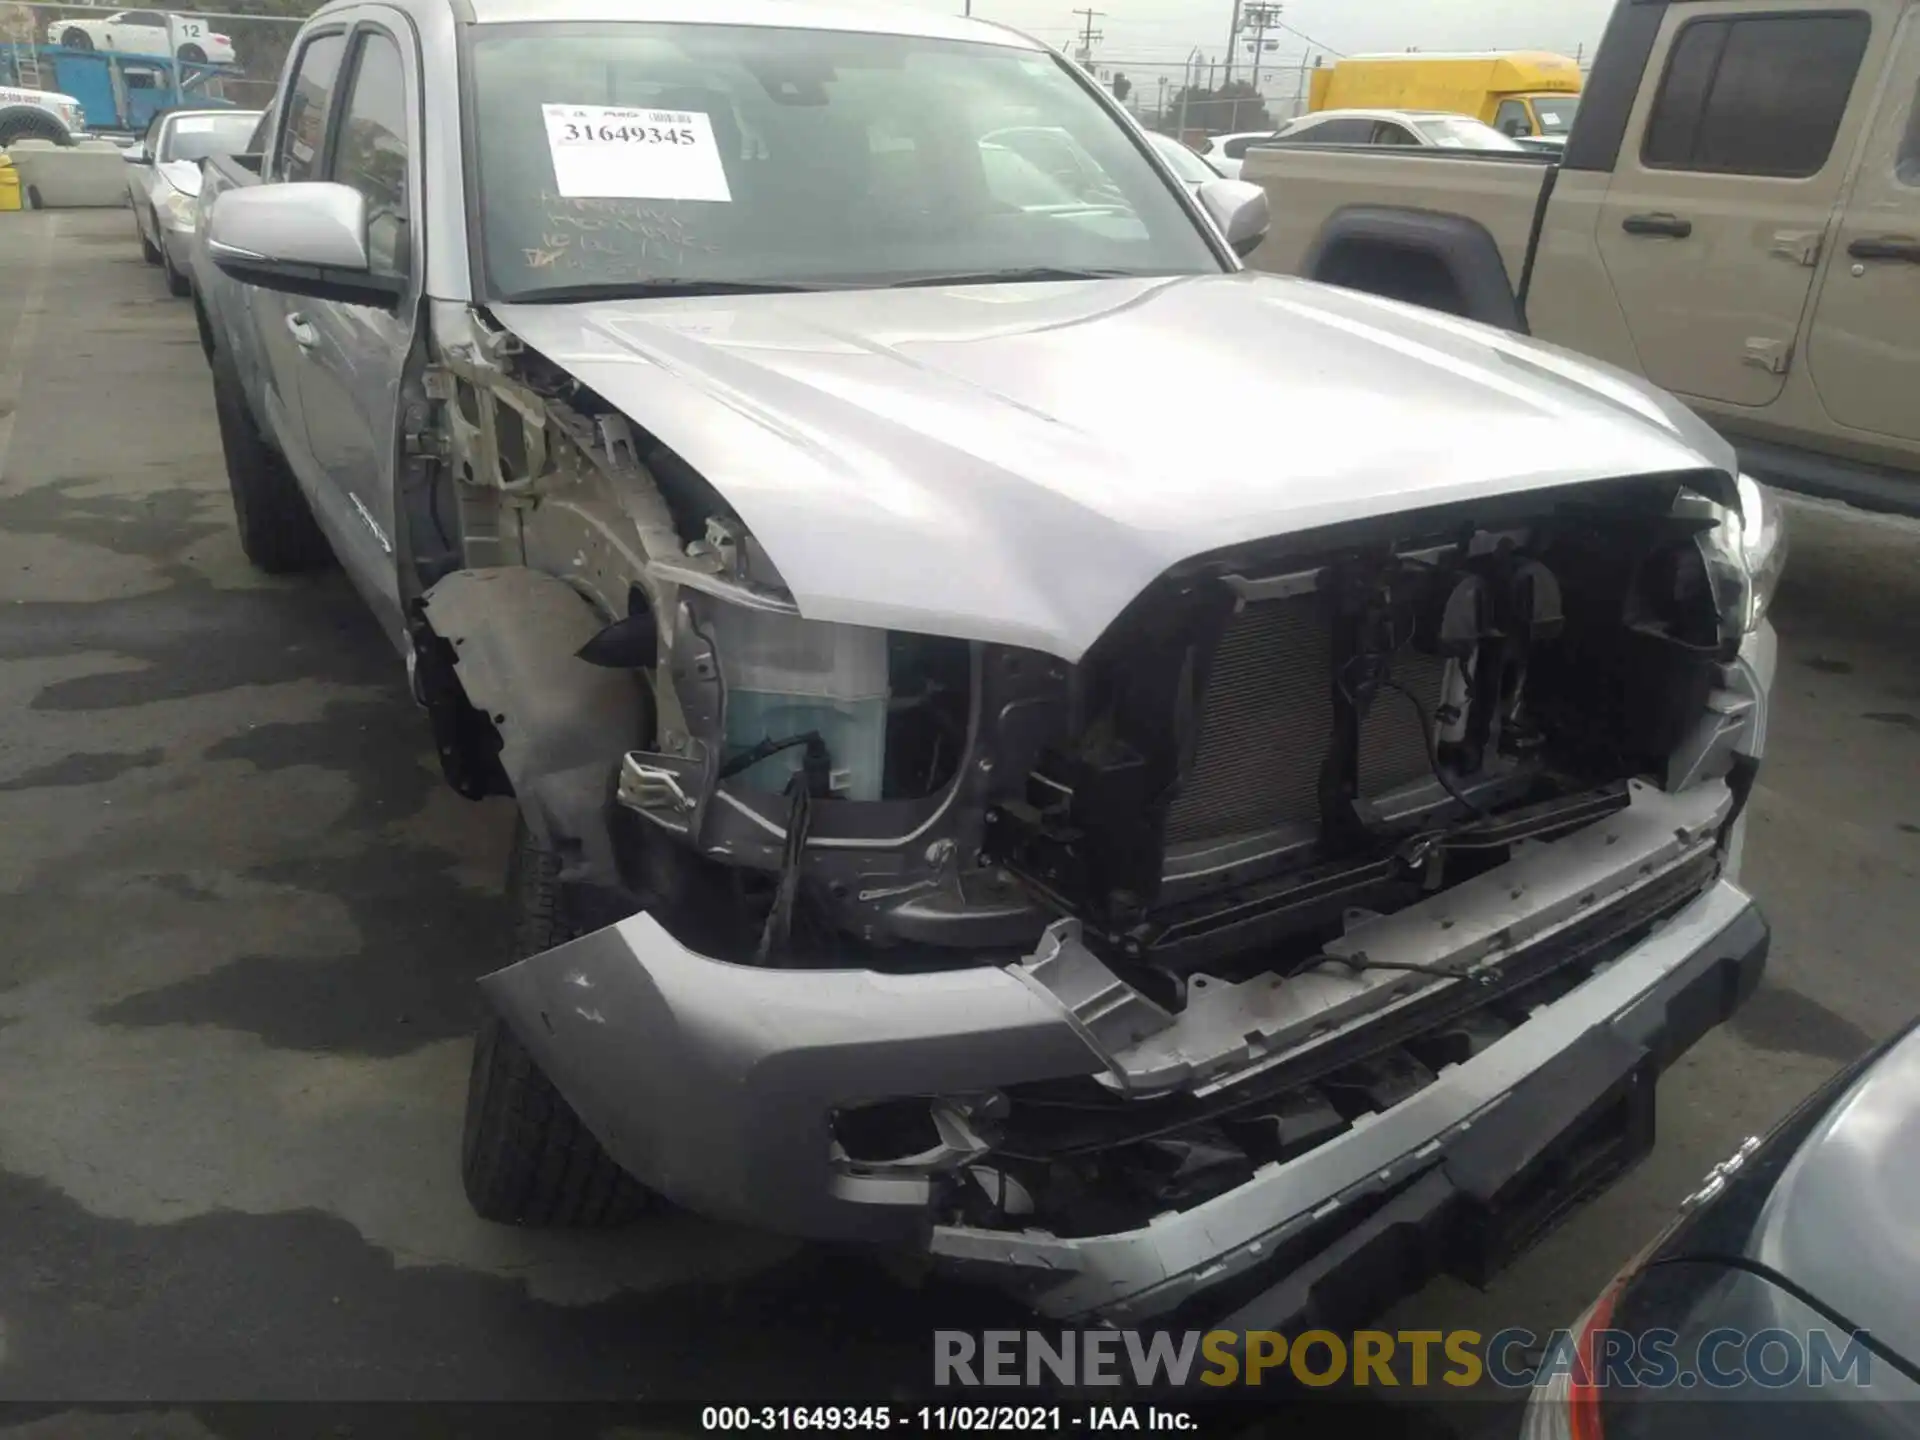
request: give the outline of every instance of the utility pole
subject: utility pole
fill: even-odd
[[[1102,32],[1095,31],[1093,27],[1095,18],[1103,18],[1106,12],[1085,8],[1072,11],[1076,15],[1085,17],[1078,57],[1083,66],[1090,65],[1092,57],[1092,45],[1103,38]]]
[[[1233,58],[1242,24],[1241,11],[1241,0],[1234,0],[1226,53],[1223,86],[1232,82]]]
[[[1254,30],[1251,82],[1257,98],[1258,94],[1260,64],[1265,45],[1266,31],[1278,25],[1283,9],[1283,5],[1271,3],[1256,3],[1245,6],[1245,23]]]

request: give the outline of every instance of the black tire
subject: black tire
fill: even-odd
[[[490,1014],[476,1037],[462,1136],[462,1183],[472,1209],[483,1219],[520,1226],[604,1228],[627,1224],[658,1205],[648,1191],[612,1160],[502,1019]],[[517,829],[506,882],[514,915],[514,958],[525,958],[600,927],[614,917],[579,915],[558,879],[558,860],[538,843],[522,819]]]
[[[73,145],[72,135],[53,116],[37,110],[27,109],[0,116],[0,150],[17,141],[31,139],[46,140],[63,147]]]
[[[297,573],[322,567],[331,561],[331,552],[284,458],[271,447],[253,420],[230,353],[217,343],[212,361],[215,405],[242,551],[255,567],[269,574]]]
[[[69,28],[61,36],[61,45],[65,48],[81,51],[93,51],[95,47],[92,38],[84,31],[77,28]]]
[[[207,59],[205,51],[197,44],[189,43],[180,47],[177,57],[180,61],[188,63],[205,63]]]
[[[163,263],[163,251],[148,238],[146,230],[139,223],[137,209],[136,212],[136,233],[140,244],[142,256],[145,262],[151,265],[159,265]]]
[[[177,298],[184,298],[192,292],[189,278],[178,271],[174,266],[163,244],[160,248],[161,254],[160,260],[165,281],[169,294]]]

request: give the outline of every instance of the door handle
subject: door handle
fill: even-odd
[[[310,349],[318,343],[318,333],[300,313],[290,313],[285,317],[287,327],[297,345],[304,349]]]
[[[1920,265],[1920,241],[1907,236],[1885,235],[1858,238],[1849,245],[1848,253],[1854,259],[1898,261]]]
[[[1629,215],[1622,222],[1622,229],[1629,234],[1643,236],[1662,236],[1679,239],[1690,238],[1693,229],[1691,221],[1665,212],[1660,213]]]

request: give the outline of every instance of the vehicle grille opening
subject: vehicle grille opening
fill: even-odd
[[[1169,846],[1219,840],[1292,824],[1315,824],[1319,817],[1318,788],[1332,730],[1332,626],[1317,595],[1309,594],[1250,604],[1231,623],[1221,642],[1203,704],[1201,737],[1193,770],[1170,811],[1166,835]],[[1361,731],[1360,778],[1363,796],[1378,797],[1426,777],[1431,771],[1421,720],[1403,696],[1387,690],[1372,704]],[[1393,678],[1420,699],[1430,717],[1441,701],[1445,662],[1406,647],[1393,659]]]

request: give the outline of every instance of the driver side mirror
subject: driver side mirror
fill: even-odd
[[[1263,187],[1249,182],[1221,179],[1205,182],[1196,193],[1199,202],[1220,229],[1234,253],[1244,259],[1260,246],[1269,232],[1271,221],[1269,199]]]
[[[408,290],[402,276],[375,272],[369,260],[367,198],[355,188],[331,182],[285,182],[226,192],[216,197],[208,222],[208,256],[222,272],[239,281],[277,292],[390,310]]]
[[[123,152],[123,157],[127,164],[139,166],[145,166],[153,163],[153,158],[144,142],[138,142]]]

